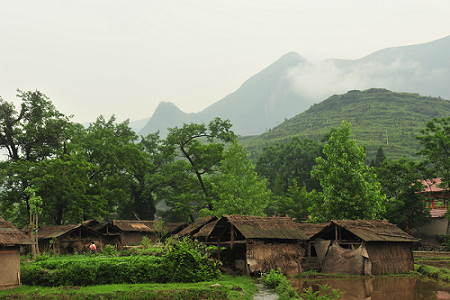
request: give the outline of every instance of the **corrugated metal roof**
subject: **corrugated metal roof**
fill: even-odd
[[[11,222],[7,221],[0,217],[0,245],[13,245],[32,244],[32,241],[22,232],[15,227]]]
[[[386,221],[376,220],[333,220],[329,226],[334,226],[333,224],[337,225],[347,230],[360,238],[366,242],[414,242],[418,240],[400,229],[395,225]]]
[[[252,216],[228,215],[221,218],[227,219],[238,230],[239,230],[246,239],[273,239],[308,240],[308,238],[301,230],[298,223],[293,222],[289,217],[262,217]]]

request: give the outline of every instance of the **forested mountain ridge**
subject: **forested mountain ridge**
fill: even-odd
[[[388,159],[396,159],[402,157],[417,160],[415,153],[422,147],[414,137],[419,134],[419,130],[425,127],[425,124],[433,118],[441,118],[450,116],[450,101],[441,98],[427,97],[409,93],[398,93],[383,89],[374,88],[363,91],[353,90],[341,95],[334,95],[320,103],[312,105],[309,109],[286,121],[262,135],[242,138],[241,142],[254,159],[264,146],[280,142],[286,143],[292,136],[308,137],[320,141],[324,135],[333,128],[338,128],[342,120],[346,120],[352,124],[352,137],[362,146],[366,147],[367,159],[373,159],[379,146],[382,146],[384,152]]]

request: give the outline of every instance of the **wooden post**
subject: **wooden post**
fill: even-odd
[[[231,233],[231,242],[230,247],[231,251],[233,249],[234,239],[234,227],[235,226],[231,225],[231,231],[230,229]]]
[[[308,244],[308,270],[311,270],[311,241],[309,241]]]
[[[338,229],[336,224],[335,227],[335,243],[338,239]]]
[[[220,262],[220,238],[219,236],[217,243],[217,244],[218,250],[217,248],[218,254],[218,259]]]

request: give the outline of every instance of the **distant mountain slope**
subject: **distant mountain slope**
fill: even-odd
[[[397,92],[408,92],[450,99],[450,61],[448,57],[450,52],[450,36],[439,40],[423,44],[384,49],[357,60],[350,60],[330,59],[316,65],[309,63],[297,53],[288,53],[266,68],[243,83],[239,89],[196,114],[187,114],[181,111],[173,104],[161,103],[145,127],[140,133],[144,135],[160,129],[162,137],[167,127],[181,126],[183,122],[206,123],[219,116],[224,119],[230,119],[235,133],[243,136],[260,134],[276,126],[285,120],[307,109],[312,103],[316,103],[333,94],[343,93],[354,89],[363,90],[375,87],[385,88]]]
[[[193,114],[187,114],[181,111],[175,104],[168,102],[160,102],[153,115],[147,123],[139,132],[140,135],[146,136],[147,134],[155,132],[159,130],[161,137],[165,137],[168,132],[167,128],[176,126],[181,127],[185,123],[190,123],[195,122],[191,115]]]
[[[332,128],[338,128],[342,120],[348,120],[352,125],[353,136],[359,145],[366,147],[368,159],[373,158],[379,146],[383,146],[384,152],[389,159],[396,159],[402,157],[417,159],[415,153],[421,148],[415,137],[420,129],[424,128],[426,123],[434,117],[441,118],[450,116],[450,101],[439,98],[424,97],[417,94],[397,93],[382,89],[373,88],[365,91],[352,90],[342,95],[335,95],[318,104],[312,106],[304,112],[292,118],[260,136],[243,138],[241,142],[249,153],[253,153],[254,157],[264,146],[280,142],[287,142],[291,136],[307,137],[319,140]]]
[[[159,129],[162,137],[166,131],[164,128],[178,126],[188,122],[207,123],[216,117],[220,117],[224,119],[229,119],[233,125],[233,130],[237,133],[243,135],[259,134],[271,126],[275,126],[283,121],[285,117],[293,117],[297,112],[302,111],[308,107],[310,103],[305,103],[300,96],[294,94],[289,88],[289,82],[285,75],[290,68],[307,63],[300,55],[293,53],[288,53],[272,64],[243,83],[241,87],[233,93],[196,114],[186,114],[180,111],[174,104],[162,102],[158,107],[147,125],[141,130],[140,134],[144,135]]]

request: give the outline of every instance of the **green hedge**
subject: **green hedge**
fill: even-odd
[[[105,284],[164,282],[164,275],[161,266],[162,259],[157,257],[149,256],[137,256],[133,257],[122,257],[106,258],[96,257],[85,259],[49,260],[35,263],[30,265],[26,264],[22,265],[21,272],[22,283],[29,285],[36,285],[53,286],[66,285],[71,286],[75,285],[80,286]]]
[[[161,257],[143,255],[120,257],[86,256],[76,256],[54,257],[32,263],[24,263],[21,267],[21,280],[24,285],[58,286],[62,285],[71,286],[80,286],[110,284],[135,283],[193,282],[208,281],[219,278],[220,273],[219,268],[220,262],[209,257],[205,246],[185,238],[168,247],[166,253]]]

